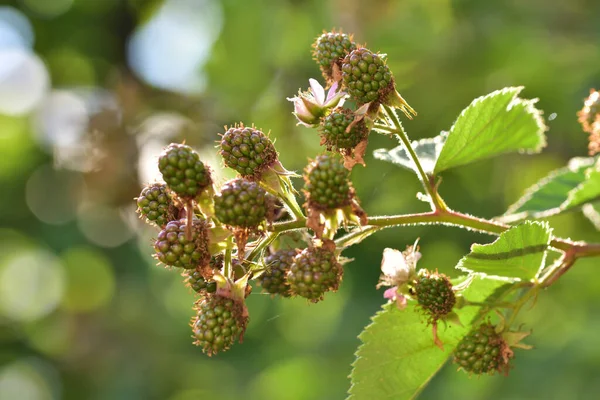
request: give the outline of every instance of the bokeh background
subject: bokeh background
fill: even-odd
[[[473,242],[490,242],[490,237],[446,227],[397,228],[377,234],[343,254],[356,260],[347,266],[342,289],[315,306],[298,299],[281,301],[255,292],[248,299],[251,321],[243,344],[210,359],[191,343],[189,323],[193,298],[177,272],[164,270],[151,257],[150,239],[157,232],[136,220],[133,200],[143,184],[155,178],[157,154],[166,143],[184,140],[198,149],[222,182],[233,175],[223,169],[213,146],[224,125],[240,121],[270,130],[286,168],[299,171],[319,151],[317,132],[294,125],[289,98],[320,74],[310,55],[310,44],[322,30],[339,26],[372,49],[386,53],[402,94],[420,115],[404,125],[413,139],[432,136],[449,127],[460,111],[476,97],[505,86],[525,85],[524,97],[538,97],[549,126],[547,151],[535,156],[510,155],[445,172],[442,192],[451,207],[489,218],[502,213],[531,184],[572,157],[586,155],[586,139],[574,117],[590,87],[600,86],[600,2],[592,0],[551,1],[347,0],[0,0],[0,399],[153,399],[186,400],[208,398],[277,400],[344,399],[358,334],[383,302],[382,291],[375,290],[383,247],[403,248],[420,236],[423,255],[421,266],[455,275],[452,268]],[[512,376],[471,379],[448,364],[423,393],[424,399],[596,399],[599,392],[600,260],[584,260],[545,293],[521,320],[535,330],[529,341],[536,350],[518,352]],[[352,179],[368,214],[423,212],[426,205],[415,199],[420,184],[411,173],[368,157],[367,168],[356,167]],[[580,213],[551,218],[556,234],[600,242],[600,235]],[[369,150],[397,145],[386,137],[373,135]]]

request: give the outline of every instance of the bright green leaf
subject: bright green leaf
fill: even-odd
[[[532,153],[539,152],[546,144],[544,133],[546,127],[539,110],[534,107],[536,100],[527,100],[517,97],[523,87],[508,87],[476,99],[465,109],[461,113],[450,130],[448,137],[435,166],[435,174],[444,170],[504,153],[516,151]]]
[[[460,260],[456,268],[468,272],[483,273],[489,275],[512,279],[531,280],[536,276],[539,270],[543,267],[547,249],[551,239],[551,229],[547,223],[527,221],[503,232],[497,240],[490,244],[483,245],[474,243],[471,247],[471,252]]]
[[[598,166],[595,166],[586,170],[585,175],[585,180],[569,193],[567,200],[560,207],[564,209],[567,209],[579,206],[594,201],[600,200],[600,171]]]
[[[563,205],[566,204],[570,192],[586,180],[586,170],[595,162],[594,158],[574,158],[569,162],[568,166],[554,171],[531,187],[527,191],[516,203],[509,207],[503,220],[512,221],[529,217],[540,218],[557,214],[564,210]]]
[[[435,137],[412,142],[412,146],[420,161],[425,173],[432,174],[438,157],[443,147],[447,136],[447,132],[443,132]],[[417,169],[403,145],[402,144],[392,149],[378,149],[374,151],[374,157],[380,160],[387,161],[418,173]]]
[[[434,345],[431,327],[427,326],[424,318],[418,311],[414,304],[409,304],[406,309],[400,310],[393,304],[385,306],[373,317],[372,322],[359,336],[362,343],[356,353],[357,358],[353,365],[351,376],[352,385],[349,391],[349,400],[396,400],[411,399],[417,396],[424,387],[444,364],[461,338],[470,330],[470,323],[478,313],[478,307],[466,307],[457,311],[463,326],[439,324],[439,336],[444,344],[444,352]],[[500,287],[505,285],[505,282],[475,277],[472,283],[463,293],[468,300],[478,302],[484,301]]]

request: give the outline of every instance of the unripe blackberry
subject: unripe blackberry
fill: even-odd
[[[258,279],[259,282],[265,292],[279,295],[283,297],[289,297],[291,293],[289,284],[286,279],[286,275],[299,252],[299,249],[284,249],[271,254],[265,258],[264,262],[266,270]]]
[[[208,247],[208,234],[205,220],[194,220],[192,227],[192,236],[190,241],[186,237],[186,219],[169,222],[164,229],[160,231],[154,245],[156,252],[155,256],[161,262],[167,265],[189,269],[194,269],[199,266],[203,266],[208,264],[210,259],[210,255]]]
[[[214,198],[215,214],[218,219],[224,224],[236,227],[247,228],[256,228],[267,219],[270,208],[270,201],[265,190],[260,187],[258,183],[239,178],[230,181],[224,184],[219,194]]]
[[[507,344],[500,334],[496,333],[494,325],[486,323],[473,330],[462,339],[457,346],[454,352],[454,361],[461,368],[470,373],[481,374],[489,374],[493,375],[496,371],[507,373],[509,368],[509,358],[513,356]]]
[[[359,48],[354,50],[343,59],[342,66],[342,78],[345,87],[350,96],[356,100],[358,104],[371,103],[369,102],[385,103],[388,95],[395,90],[393,76],[381,55],[372,52],[365,48]]]
[[[327,32],[319,36],[313,46],[313,57],[317,62],[326,81],[331,82],[335,80],[333,67],[336,65],[339,70],[341,67],[341,62],[347,54],[356,48],[356,44],[352,41],[352,37],[343,33],[331,32]]]
[[[211,280],[207,280],[203,277],[201,272],[197,270],[186,270],[181,274],[185,279],[185,283],[190,287],[197,293],[203,293],[205,292],[210,293],[214,293],[217,288],[216,282]]]
[[[214,294],[205,294],[195,305],[197,314],[191,323],[195,345],[202,347],[202,350],[210,356],[219,352],[229,349],[237,339],[241,341],[245,330],[248,319],[245,312],[243,302],[234,300],[229,298]]]
[[[287,280],[290,285],[291,293],[307,298],[313,302],[317,302],[323,299],[323,295],[328,291],[337,291],[342,278],[343,272],[342,265],[338,262],[334,253],[330,250],[323,247],[308,247],[296,256],[287,274]]]
[[[307,168],[304,175],[305,185],[305,190],[307,199],[308,207],[323,210],[331,210],[349,205],[352,198],[352,194],[351,185],[349,179],[350,172],[344,167],[342,159],[338,154],[324,154],[317,157]]]
[[[326,145],[328,150],[337,149],[347,150],[352,149],[367,138],[369,131],[363,119],[353,124],[349,130],[348,127],[355,121],[355,115],[350,109],[338,108],[325,117],[319,127],[322,138],[322,144]]]
[[[169,222],[178,218],[179,210],[175,205],[169,193],[166,185],[161,183],[153,183],[143,188],[139,196],[136,200],[137,206],[138,206],[137,211],[139,215],[145,217],[148,222],[151,222],[162,228]]]
[[[220,153],[226,166],[238,171],[243,177],[259,177],[262,172],[273,164],[277,159],[277,153],[271,140],[261,131],[254,128],[240,126],[228,129],[222,137],[220,144]]]
[[[431,273],[427,271],[415,280],[412,288],[419,304],[423,311],[429,318],[429,323],[434,323],[438,320],[448,315],[452,310],[456,302],[456,298],[451,283],[446,275],[437,273]]]
[[[172,143],[165,148],[159,157],[158,167],[163,177],[169,188],[183,199],[192,199],[198,195],[212,184],[212,180],[208,168],[201,162],[197,153],[188,145]]]

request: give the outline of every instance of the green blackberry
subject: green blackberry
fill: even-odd
[[[365,123],[364,119],[362,119],[352,125],[350,129],[347,128],[355,121],[355,115],[351,110],[342,108],[337,108],[326,117],[322,121],[319,127],[322,139],[322,144],[325,144],[328,150],[336,149],[347,150],[353,149],[361,142],[367,138],[369,131]]]
[[[161,183],[153,183],[143,188],[139,196],[136,200],[137,206],[138,206],[137,211],[140,217],[145,217],[147,222],[151,222],[162,228],[169,222],[178,218],[179,214],[179,210],[175,205],[170,195],[166,185]]]
[[[446,275],[437,273],[431,273],[427,271],[417,278],[412,287],[414,293],[420,306],[425,314],[429,317],[429,322],[434,323],[441,318],[443,318],[451,312],[456,302],[456,298],[451,283]]]
[[[258,183],[239,178],[230,181],[224,184],[219,194],[214,198],[215,214],[218,219],[224,224],[236,227],[247,228],[255,228],[265,221],[270,212],[270,201],[265,190],[260,187]]]
[[[216,282],[211,280],[207,280],[203,277],[201,272],[197,270],[186,270],[181,274],[185,279],[185,283],[190,287],[197,293],[203,293],[205,292],[210,293],[214,293],[217,287]]]
[[[323,295],[328,291],[337,291],[343,275],[343,269],[341,264],[337,260],[335,254],[331,250],[321,247],[309,247],[296,256],[287,274],[287,280],[290,286],[291,293],[297,295],[307,298],[313,302],[317,302],[323,299]]]
[[[394,80],[392,74],[381,55],[376,54],[365,48],[360,48],[353,51],[345,57],[342,63],[342,78],[345,87],[350,96],[356,100],[359,105],[372,102],[385,103],[389,94],[395,91]]]
[[[308,208],[323,210],[331,210],[349,205],[352,199],[352,190],[349,178],[350,172],[345,168],[341,157],[336,154],[325,154],[319,156],[312,162],[308,166],[304,175],[306,196]]]
[[[357,47],[350,36],[340,32],[326,32],[319,36],[313,46],[313,57],[317,62],[326,81],[331,82],[337,80],[334,76],[334,66],[337,66],[338,72],[341,67],[341,62],[345,56]]]
[[[210,255],[208,247],[208,234],[206,222],[202,220],[194,220],[192,227],[192,237],[190,241],[186,237],[186,219],[169,222],[164,229],[160,231],[154,245],[156,252],[155,256],[161,263],[171,266],[180,267],[186,269],[194,269],[199,266],[204,266],[208,264],[210,259]]]
[[[286,275],[299,251],[298,249],[284,249],[271,254],[265,258],[264,262],[266,270],[258,279],[263,291],[272,294],[276,294],[284,297],[288,297],[291,295],[290,286],[286,279]]]
[[[235,170],[244,177],[259,177],[261,173],[277,161],[277,153],[273,144],[269,138],[260,130],[253,128],[241,126],[237,126],[227,130],[223,135],[220,144],[220,153],[226,166]]]
[[[473,330],[462,339],[457,346],[454,352],[454,362],[467,372],[478,374],[489,374],[493,375],[496,372],[507,373],[509,369],[509,361],[513,354],[505,340],[495,331],[495,327],[491,323],[486,323]]]
[[[205,294],[195,305],[197,315],[191,322],[192,329],[195,340],[194,344],[202,348],[202,350],[210,356],[219,352],[229,349],[237,339],[241,342],[244,334],[248,319],[243,302],[235,300],[214,294]]]
[[[172,143],[165,148],[159,157],[158,165],[164,179],[170,189],[183,199],[192,199],[199,195],[203,190],[211,186],[212,180],[208,168],[201,162],[197,153],[188,145]]]

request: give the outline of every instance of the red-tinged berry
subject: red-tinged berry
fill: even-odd
[[[324,294],[329,291],[337,291],[342,278],[343,272],[342,266],[338,261],[333,251],[324,247],[309,247],[296,256],[287,274],[287,280],[290,285],[291,293],[297,295],[307,298],[313,302],[317,302],[323,299]]]
[[[479,374],[488,374],[492,375],[497,372],[507,374],[510,367],[509,362],[513,355],[508,345],[501,334],[497,333],[494,326],[489,323],[485,323],[474,329],[461,340],[454,351],[454,361],[462,369],[469,373]]]
[[[229,349],[237,340],[241,341],[246,328],[248,317],[243,302],[215,294],[206,294],[201,299],[196,302],[195,307],[197,312],[196,316],[191,322],[193,337],[195,340],[194,344],[202,348],[202,350],[210,356]]]
[[[185,283],[190,287],[197,293],[213,293],[217,290],[217,285],[215,281],[211,280],[206,280],[203,276],[201,272],[197,270],[186,270],[181,274],[185,279]]]
[[[198,154],[188,145],[172,143],[165,148],[159,157],[158,167],[164,179],[170,189],[183,199],[193,199],[200,194],[206,189],[212,185],[212,181],[209,170],[200,160]]]
[[[272,212],[272,203],[265,190],[260,187],[258,183],[244,179],[239,178],[230,181],[224,184],[220,192],[214,199],[215,215],[222,223],[230,226],[244,228],[256,228],[261,224],[266,221]]]
[[[450,281],[446,275],[437,273],[432,273],[426,271],[421,273],[412,286],[412,290],[417,299],[418,304],[426,316],[428,316],[430,323],[434,323],[450,314],[456,302],[456,297]]]
[[[324,77],[327,82],[331,82],[337,80],[335,76],[334,77],[336,68],[339,74],[341,67],[341,61],[352,51],[358,46],[353,41],[351,36],[340,32],[326,32],[319,36],[313,46],[313,57],[318,64]]]
[[[323,210],[331,210],[344,207],[351,203],[353,193],[350,181],[350,173],[344,166],[342,158],[336,154],[325,154],[319,156],[312,162],[308,166],[304,174],[305,186],[305,190],[308,208]]]
[[[138,207],[137,211],[140,216],[145,218],[147,222],[155,224],[162,228],[169,222],[179,218],[179,209],[175,204],[168,190],[167,185],[160,183],[153,183],[143,188],[139,196],[136,201]]]
[[[322,143],[326,146],[328,150],[349,150],[353,149],[361,142],[367,138],[369,131],[363,118],[355,122],[356,116],[350,109],[338,108],[331,112],[328,116],[324,118],[319,128],[322,139]]]
[[[243,176],[248,178],[255,177],[259,177],[262,173],[276,162],[278,156],[272,141],[261,131],[255,128],[240,126],[229,128],[223,135],[220,144],[220,153],[226,166],[235,170]]]
[[[204,266],[208,265],[210,258],[210,253],[208,247],[208,234],[206,222],[202,220],[194,220],[192,227],[192,236],[189,241],[186,236],[186,219],[170,221],[160,233],[159,233],[154,245],[156,252],[155,256],[161,262],[166,265],[188,269],[194,269],[200,266]]]
[[[295,258],[299,253],[299,249],[284,249],[273,253],[266,257],[264,261],[265,267],[265,271],[258,279],[259,282],[264,292],[284,297],[288,297],[291,295],[290,286],[286,278],[286,276]]]
[[[589,141],[588,145],[589,153],[592,156],[600,152],[600,91],[596,91],[592,89],[589,96],[585,99],[584,106],[577,114],[578,115],[578,119],[584,131],[589,134]]]

